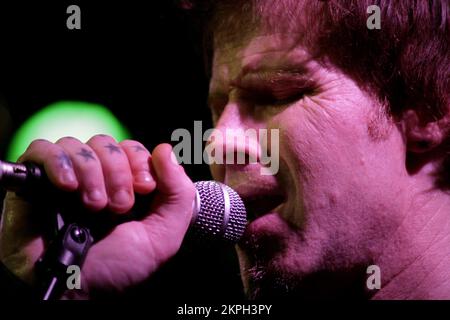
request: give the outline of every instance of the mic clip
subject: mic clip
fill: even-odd
[[[59,214],[57,216],[58,231],[57,235],[50,243],[47,249],[42,256],[36,263],[36,271],[39,283],[39,293],[43,300],[50,300],[59,299],[66,290],[69,289],[68,279],[71,271],[77,272],[80,277],[80,272],[88,251],[93,242],[93,238],[90,233],[89,229],[76,223],[64,225]]]

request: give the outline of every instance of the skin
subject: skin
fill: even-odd
[[[341,297],[372,298],[450,298],[450,286],[447,282],[447,273],[442,273],[448,260],[448,246],[444,245],[448,237],[448,195],[434,187],[434,171],[440,159],[433,158],[412,173],[408,168],[407,160],[409,133],[421,131],[405,121],[395,123],[382,112],[383,108],[375,98],[360,88],[354,81],[334,67],[320,63],[309,56],[307,48],[292,41],[289,34],[269,33],[263,31],[229,42],[216,42],[210,89],[210,103],[217,130],[224,131],[228,128],[279,129],[280,169],[275,176],[261,176],[259,164],[235,165],[216,165],[211,168],[214,176],[239,192],[247,202],[257,196],[275,199],[269,205],[256,205],[244,238],[237,247],[244,286],[248,296],[255,298],[292,295],[307,298]],[[374,263],[381,268],[381,290],[368,290],[366,268]],[[255,141],[235,147],[242,152],[253,153]],[[261,91],[272,97],[261,101]],[[226,140],[221,147],[228,151]]]
[[[429,157],[412,171],[407,161],[420,158],[419,150],[409,150],[415,139],[443,136],[438,124],[424,130],[409,116],[394,122],[382,112],[383,108],[374,97],[362,89],[350,78],[332,66],[320,64],[309,56],[307,48],[292,41],[290,35],[260,32],[216,45],[210,89],[210,103],[217,132],[228,129],[279,129],[280,168],[276,176],[261,175],[260,164],[232,165],[214,165],[211,169],[214,177],[235,189],[249,206],[250,221],[243,239],[237,247],[244,287],[249,297],[256,298],[291,295],[307,298],[341,297],[388,298],[450,298],[447,266],[449,262],[448,238],[450,226],[448,195],[435,187],[433,174],[440,163],[440,157]],[[170,146],[160,145],[150,154],[136,141],[117,142],[106,136],[96,136],[85,144],[67,137],[54,144],[44,141],[35,141],[21,159],[33,161],[43,165],[51,181],[60,188],[79,193],[83,204],[94,213],[105,208],[116,214],[126,213],[134,203],[134,192],[146,194],[158,190],[158,195],[144,220],[121,224],[91,249],[83,269],[82,292],[68,292],[67,298],[88,298],[105,291],[119,292],[145,280],[177,251],[189,223],[194,190],[192,183],[180,167],[170,162]],[[16,274],[33,284],[33,264],[43,249],[42,231],[34,221],[35,213],[24,200],[8,193],[0,235],[0,259]],[[381,290],[368,290],[366,268],[374,263],[381,268]],[[229,148],[226,139],[220,146],[229,152],[259,153],[256,140]]]
[[[63,298],[85,299],[123,291],[145,280],[165,262],[178,251],[192,215],[192,202],[196,190],[182,167],[172,160],[171,145],[163,144],[156,147],[152,154],[139,142],[128,140],[118,143],[108,136],[99,135],[93,137],[85,144],[71,137],[62,138],[54,144],[43,140],[37,140],[32,143],[19,161],[32,161],[43,166],[51,182],[61,189],[78,193],[82,203],[93,216],[103,209],[117,215],[123,215],[133,207],[135,198],[134,194],[156,194],[150,208],[141,220],[124,223],[112,229],[108,235],[94,244],[89,251],[81,274],[81,290],[68,290]],[[2,263],[18,276],[30,284],[35,285],[34,264],[44,250],[43,230],[35,220],[39,215],[30,204],[12,193],[8,193],[5,202],[0,235],[0,255]]]

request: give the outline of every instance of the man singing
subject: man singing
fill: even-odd
[[[261,163],[210,165],[213,177],[235,189],[246,203],[249,221],[243,238],[236,247],[246,295],[253,299],[277,297],[321,298],[340,297],[384,299],[450,299],[450,213],[448,140],[450,125],[449,82],[450,60],[449,48],[450,6],[447,0],[419,1],[375,1],[380,13],[380,28],[369,28],[369,7],[373,1],[229,0],[223,1],[204,1],[197,6],[208,14],[205,42],[210,76],[209,104],[217,132],[233,129],[278,129],[279,170],[274,175],[261,175]],[[195,188],[181,167],[171,161],[171,147],[165,144],[159,145],[150,153],[136,141],[115,142],[110,136],[95,136],[85,143],[66,136],[55,143],[39,140],[31,144],[19,161],[33,161],[44,167],[52,183],[61,189],[79,193],[85,207],[94,214],[102,208],[121,216],[133,206],[135,194],[157,194],[150,210],[142,220],[120,224],[91,248],[82,271],[82,290],[68,290],[64,298],[92,298],[105,292],[118,294],[147,279],[178,251],[190,221]],[[5,200],[0,239],[1,261],[11,272],[31,285],[35,285],[34,264],[44,249],[41,226],[31,204],[9,192]],[[213,142],[228,152],[243,153],[258,158],[258,150],[247,141],[230,149],[226,140]],[[375,265],[381,270],[381,288],[373,289],[367,287],[367,268]]]

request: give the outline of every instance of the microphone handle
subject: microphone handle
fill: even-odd
[[[64,192],[51,184],[42,168],[32,163],[15,163],[0,161],[0,185],[9,190],[14,191],[20,196],[32,202],[41,217],[51,219],[47,226],[54,225],[57,232],[52,231],[56,236],[56,249],[49,250],[56,253],[50,253],[48,259],[51,272],[45,275],[44,297],[52,297],[55,286],[65,284],[59,279],[64,279],[65,273],[64,267],[68,266],[68,262],[60,257],[79,257],[74,260],[81,265],[88,250],[94,239],[101,239],[111,231],[113,227],[125,222],[142,219],[149,212],[155,193],[148,195],[135,195],[135,203],[131,211],[124,215],[117,215],[105,210],[92,214],[87,213],[79,198],[79,194],[75,192]],[[243,235],[247,221],[245,206],[242,200],[236,192],[227,186],[213,181],[200,181],[195,183],[197,192],[193,205],[193,215],[188,232],[193,238],[210,243],[218,241],[225,241],[229,243],[236,243]],[[74,247],[70,245],[67,249],[66,244],[76,242],[71,233],[67,234],[67,230],[59,227],[58,217],[63,219],[66,224],[83,231],[92,240],[82,243],[87,248]]]
[[[73,267],[81,269],[89,249],[94,241],[92,234],[89,228],[77,223],[63,224],[58,226],[59,222],[58,219],[63,217],[62,207],[59,205],[73,198],[73,195],[61,192],[52,186],[48,180],[44,171],[38,165],[31,163],[16,163],[0,161],[0,185],[9,191],[13,191],[31,201],[40,200],[43,194],[49,193],[45,196],[57,199],[58,205],[48,204],[43,205],[38,201],[38,211],[44,210],[49,212],[40,212],[42,216],[53,220],[50,224],[56,229],[51,232],[55,236],[50,241],[48,247],[39,260],[35,264],[37,277],[39,282],[38,287],[38,293],[42,300],[52,300],[59,299],[67,288],[67,284],[69,267]]]
[[[114,226],[129,221],[139,219],[146,213],[154,197],[154,194],[146,195],[135,194],[135,204],[129,213],[125,215],[115,215],[103,210],[93,215],[87,213],[80,200],[79,194],[75,192],[68,192],[58,189],[50,183],[44,170],[39,166],[31,162],[19,163],[0,161],[0,186],[6,190],[11,191],[33,203],[42,214],[48,211],[51,216],[47,214],[43,217],[53,218],[58,211],[63,217],[71,222],[79,222],[80,224],[92,227],[95,232],[94,237],[99,239]],[[104,224],[105,220],[110,222],[110,224]]]
[[[15,163],[4,161],[0,161],[0,184],[4,189],[17,192],[23,192],[27,190],[30,191],[31,188],[41,184],[47,180],[45,173],[39,166],[32,163],[27,162],[23,163]]]

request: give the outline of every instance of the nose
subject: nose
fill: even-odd
[[[245,108],[241,106],[237,103],[229,102],[224,109],[218,121],[207,142],[207,146],[214,154],[212,161],[210,161],[212,173],[215,179],[222,181],[225,173],[225,167],[242,167],[248,164],[258,162],[260,157],[260,147],[258,137],[259,129],[265,126],[256,120],[245,112]]]

